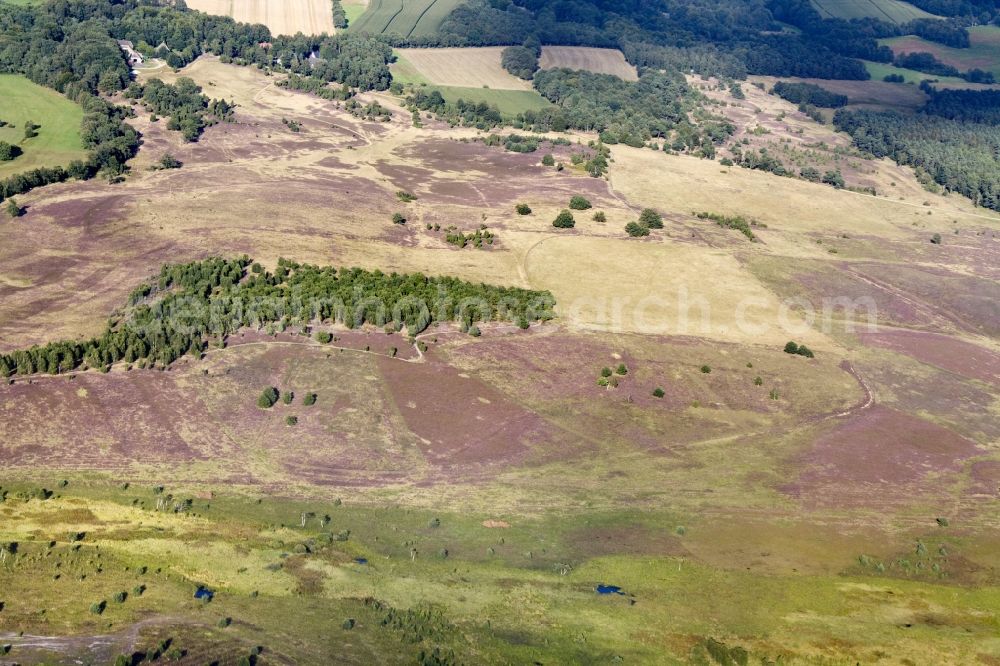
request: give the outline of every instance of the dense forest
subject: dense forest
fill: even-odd
[[[404,327],[412,337],[436,322],[458,321],[464,330],[473,330],[475,321],[510,321],[526,328],[531,322],[551,319],[554,300],[548,292],[476,284],[453,278],[312,266],[281,260],[272,274],[245,256],[234,260],[213,258],[187,264],[164,266],[154,281],[140,286],[129,296],[128,305],[100,337],[84,342],[59,342],[0,355],[0,376],[65,373],[83,367],[107,371],[116,362],[138,363],[140,367],[166,366],[187,353],[200,354],[212,342],[222,346],[227,335],[243,327],[273,330],[335,322],[354,328],[369,324],[397,331]]]
[[[931,87],[925,87],[925,91],[929,93],[930,98],[923,110],[925,113],[954,120],[995,125],[1000,125],[1000,90],[937,90]]]
[[[956,192],[969,197],[979,205],[1000,211],[1000,172],[997,168],[997,157],[1000,153],[1000,126],[958,121],[926,114],[912,115],[864,110],[853,111],[839,110],[833,119],[837,128],[850,134],[858,148],[877,157],[889,157],[901,164],[913,166],[949,191]]]

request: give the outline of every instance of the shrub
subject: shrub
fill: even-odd
[[[19,156],[22,152],[19,146],[17,146],[0,140],[0,162],[5,161],[10,161]]]
[[[704,374],[708,374],[712,371],[711,367],[707,365],[703,365],[702,367],[701,365],[700,371]]]
[[[13,198],[12,198],[8,200],[6,206],[6,211],[8,215],[12,218],[19,218],[22,214],[22,209]]]
[[[180,168],[184,164],[169,153],[163,155],[158,164],[157,167],[162,170],[175,169]]]
[[[315,404],[317,397],[317,393],[307,393],[304,398],[303,403],[306,406],[311,406]]]
[[[557,228],[571,228],[575,227],[575,220],[573,216],[569,211],[570,210],[562,210],[553,222],[553,226]]]
[[[272,407],[277,401],[279,396],[277,388],[272,387],[266,387],[259,397],[257,403],[259,408],[267,409]]]
[[[516,212],[520,215],[526,215],[531,214],[532,210],[527,204],[520,203],[515,206]]]
[[[723,157],[720,161],[720,165],[727,167],[731,167],[735,165],[734,164],[733,160],[728,157]]]
[[[353,629],[356,623],[355,619],[349,618],[344,621],[342,625],[343,629],[348,630]]]
[[[586,210],[591,208],[592,204],[585,198],[579,195],[574,195],[571,199],[569,203],[569,208],[575,210]]]
[[[650,208],[646,208],[642,210],[639,219],[639,224],[643,225],[650,229],[663,229],[663,222],[661,216],[654,210]]]
[[[786,343],[784,348],[784,352],[790,354],[798,354],[798,345],[794,341],[790,341]]]
[[[322,344],[329,344],[332,340],[332,334],[326,331],[318,331],[315,336],[316,340]]]
[[[603,367],[601,371],[601,376],[604,377],[610,377],[612,374],[612,369],[608,367]]]
[[[291,404],[294,398],[294,394],[292,391],[288,391],[283,393],[281,398],[283,403],[287,405]]]
[[[477,325],[471,325],[468,330],[468,334],[473,337],[477,337],[481,336],[481,332]]]
[[[662,388],[658,387],[653,390],[652,395],[657,398],[662,398],[665,396],[665,392]]]
[[[106,601],[102,600],[94,603],[90,606],[90,613],[97,615],[101,615],[105,610],[107,605]]]
[[[762,377],[758,376],[754,378],[753,383],[756,386],[761,386],[763,383]]]
[[[630,222],[624,227],[629,236],[638,237],[648,236],[650,232],[648,228],[635,222]]]
[[[401,225],[406,224],[406,218],[400,213],[398,212],[393,214],[392,219],[393,224]]]
[[[417,196],[411,193],[406,191],[401,190],[396,193],[399,200],[405,203],[411,202],[417,199]]]
[[[814,353],[810,349],[804,345],[800,345],[798,349],[797,354],[805,357],[812,358],[814,357]]]
[[[230,626],[232,622],[232,619],[228,617],[224,617],[219,620],[218,625],[221,628],[226,628]]]
[[[628,370],[625,364],[621,362],[617,367],[615,372],[619,375],[624,375],[628,374]]]
[[[942,236],[938,233],[934,233],[930,240],[931,244],[941,244],[942,240]],[[11,215],[14,216],[16,215]]]
[[[129,594],[125,591],[119,591],[114,595],[113,600],[117,603],[121,604],[125,602]]]
[[[286,417],[285,421],[287,426],[293,426],[297,425],[298,421],[297,416],[290,415]]]
[[[600,223],[604,223],[607,221],[606,214],[602,211],[597,211],[593,216],[593,221]]]
[[[555,165],[555,161],[552,154],[547,154],[542,157],[541,163],[545,166],[550,167]]]

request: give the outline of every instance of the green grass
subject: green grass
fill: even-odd
[[[357,32],[366,32],[374,34],[384,34],[393,33],[407,37],[418,37],[434,35],[441,23],[462,0],[372,0],[367,10],[355,21],[350,22],[350,30]]]
[[[192,497],[189,489],[168,487],[160,495],[142,483],[127,487],[73,479],[50,500],[18,498],[29,486],[0,480],[10,496],[3,505],[0,542],[17,541],[19,550],[0,567],[3,627],[8,631],[45,636],[123,634],[144,617],[174,618],[140,631],[139,650],[168,637],[195,662],[233,662],[255,645],[289,663],[415,663],[420,651],[453,651],[459,663],[613,663],[687,663],[709,637],[748,650],[753,664],[785,654],[788,663],[854,663],[861,645],[866,654],[881,650],[925,664],[997,654],[995,631],[1000,591],[990,583],[962,586],[930,572],[895,578],[853,565],[858,555],[852,548],[822,550],[829,573],[805,572],[768,563],[773,553],[827,528],[805,520],[773,526],[767,548],[745,515],[719,527],[716,519],[684,521],[669,512],[575,510],[542,518],[510,517],[507,529],[484,528],[482,520],[498,516],[385,506],[232,495],[195,499],[189,513],[155,510],[157,497]],[[932,548],[927,556],[908,555],[911,560],[944,561],[933,551],[944,538],[955,551],[968,547],[965,538],[931,528],[920,538]],[[864,551],[882,562],[882,535],[873,530]],[[593,589],[599,582],[621,586],[626,595],[598,596]],[[209,604],[193,600],[193,591],[203,583],[217,594]],[[733,554],[708,563],[697,555],[707,549]],[[347,532],[346,540],[327,542],[321,535]],[[91,614],[90,605],[106,599],[104,614]],[[12,659],[26,659],[14,637]],[[77,550],[67,535],[84,533]],[[123,604],[112,599],[122,589],[130,594]],[[219,628],[222,617],[234,620],[228,628]],[[303,512],[316,514],[301,527]],[[386,617],[402,617],[402,629]],[[831,545],[841,543],[831,530]]]
[[[20,146],[24,153],[12,161],[0,163],[0,179],[37,167],[64,166],[74,159],[82,159],[86,154],[80,138],[80,125],[84,116],[81,108],[56,92],[37,85],[22,76],[3,74],[0,79],[0,119],[9,123],[0,129],[0,140]],[[30,120],[41,126],[36,137],[24,140],[24,124]]]
[[[550,107],[551,103],[534,91],[495,90],[486,88],[473,88],[442,86],[432,86],[440,91],[445,100],[453,103],[461,99],[478,103],[485,102],[490,105],[495,105],[503,114],[514,115],[530,110],[542,110]]]
[[[957,77],[950,77],[936,76],[910,69],[902,68],[887,64],[870,61],[863,61],[873,80],[878,81],[882,81],[884,77],[890,74],[895,74],[902,75],[906,83],[918,84],[925,79],[935,79],[943,82],[958,83],[964,83],[964,80]]]
[[[403,56],[399,50],[394,50],[397,60],[392,64],[390,68],[392,75],[394,81],[404,84],[424,85],[432,83]]]
[[[931,53],[941,61],[960,70],[967,70],[976,68],[991,72],[1000,80],[1000,26],[976,26],[969,29],[970,39],[970,47],[966,49],[958,49],[934,43],[912,35],[879,40],[881,44],[888,45],[895,51],[900,50],[908,52],[919,51]]]
[[[856,19],[870,17],[901,24],[917,18],[933,18],[933,15],[901,0],[811,0],[814,7],[820,14],[824,18]]]
[[[348,21],[348,26],[349,28],[365,13],[366,9],[364,6],[354,4],[348,5],[344,4],[343,8]]]

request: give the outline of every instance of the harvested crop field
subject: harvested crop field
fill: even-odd
[[[473,48],[401,48],[396,51],[401,61],[393,66],[398,68],[407,64],[421,77],[429,83],[437,85],[456,87],[528,91],[532,90],[531,83],[512,75],[501,67],[501,54],[504,47],[477,47]]]
[[[628,81],[638,81],[638,75],[635,67],[627,62],[621,51],[614,49],[566,46],[544,46],[539,63],[540,69],[549,69],[564,68],[589,71],[595,73],[613,75]]]
[[[187,4],[190,8],[210,14],[230,17],[239,22],[266,25],[272,34],[290,36],[300,32],[306,35],[332,34],[336,31],[333,24],[332,9],[329,0],[188,0]]]

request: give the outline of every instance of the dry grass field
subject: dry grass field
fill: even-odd
[[[233,17],[236,21],[247,23],[257,23],[265,25],[276,35],[293,35],[299,32],[307,35],[332,34],[336,31],[333,24],[331,3],[327,0],[189,0],[187,4],[190,8],[210,14]]]
[[[397,49],[399,60],[393,67],[406,67],[427,82],[436,85],[458,87],[526,91],[532,90],[531,83],[512,75],[501,66],[501,54],[504,47],[483,47],[479,48],[411,48]]]
[[[586,47],[558,46],[545,46],[542,50],[542,55],[539,61],[540,69],[568,68],[575,70],[583,70],[603,74],[611,74],[628,81],[638,80],[638,75],[635,67],[626,61],[620,50]]]
[[[592,136],[522,154],[484,145],[481,133],[428,120],[420,128],[389,94],[366,94],[394,111],[391,123],[360,121],[337,103],[277,87],[273,76],[203,57],[181,71],[141,75],[194,78],[208,96],[236,101],[235,123],[217,124],[190,144],[140,110],[133,121],[145,141],[124,183],[72,182],[40,188],[18,199],[26,214],[0,227],[0,351],[97,334],[131,291],[164,264],[246,253],[273,270],[279,257],[323,265],[454,276],[473,281],[552,290],[557,318],[527,329],[491,322],[474,338],[447,324],[427,329],[419,352],[400,333],[332,328],[337,339],[324,345],[293,326],[279,333],[245,328],[201,356],[189,354],[162,370],[128,368],[15,378],[0,387],[0,544],[19,544],[0,552],[0,642],[19,663],[111,661],[117,653],[177,647],[183,663],[235,663],[260,645],[255,663],[411,663],[435,654],[460,663],[706,663],[722,644],[749,663],[995,663],[1000,592],[1000,327],[1000,217],[958,197],[929,194],[905,168],[853,154],[845,138],[747,83],[743,101],[711,82],[697,81],[748,142],[839,166],[850,184],[876,188],[877,196],[615,144],[607,178],[592,178],[571,163]],[[493,246],[460,249],[444,240],[447,227],[470,232],[484,225],[497,236]],[[752,218],[757,242],[693,214],[702,211]],[[637,240],[623,231],[645,206],[661,213],[665,227]],[[551,222],[575,194],[591,201],[570,230]],[[295,392],[290,403],[256,407],[263,386]],[[184,163],[180,170],[148,171],[167,151]],[[810,346],[814,359],[782,351],[788,339]],[[562,171],[540,164],[546,151],[568,166]],[[216,592],[210,603],[193,597],[200,585]],[[597,594],[598,585],[619,585],[622,594]]]

